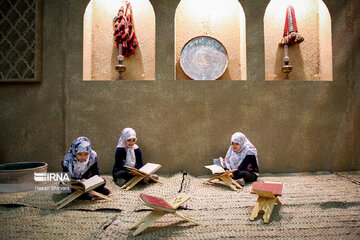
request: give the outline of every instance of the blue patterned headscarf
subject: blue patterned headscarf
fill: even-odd
[[[70,173],[71,177],[78,179],[97,161],[97,153],[93,150],[91,148],[91,144],[89,139],[85,137],[77,137],[73,142],[69,150],[65,156],[63,158],[62,163],[64,167],[67,167]],[[90,153],[88,158],[85,162],[81,163],[76,157],[76,153],[80,153],[82,152],[86,152]]]

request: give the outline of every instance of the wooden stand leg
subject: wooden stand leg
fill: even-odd
[[[131,179],[122,186],[121,185],[120,189],[124,189],[125,188],[131,184],[134,178],[134,177]]]
[[[122,186],[121,189],[125,189],[126,187],[126,190],[130,190],[133,187],[140,181],[145,177],[143,177],[138,175],[136,176],[135,176]]]
[[[267,199],[264,205],[264,216],[263,214],[264,223],[269,223],[270,218],[273,211],[273,210],[275,203],[276,199]]]
[[[128,190],[129,190],[133,188],[137,183],[141,181],[144,177],[140,176],[137,176],[132,179],[134,179],[130,185],[125,189]]]
[[[74,192],[68,195],[59,201],[55,203],[55,205],[59,205],[71,198],[72,198],[73,194],[77,192],[77,191]]]
[[[152,216],[154,211],[151,212],[141,219],[136,223],[129,227],[130,230],[133,229],[137,228],[138,226],[149,219],[151,219]]]
[[[151,174],[143,174],[139,172],[134,169],[129,169],[130,171],[131,172],[135,174],[137,176],[141,176],[145,178],[145,177],[150,179],[154,181],[155,182],[162,184],[160,181],[152,177]]]
[[[259,211],[263,210],[263,207],[265,203],[266,199],[262,197],[258,197],[257,201],[253,209],[250,219],[252,221],[258,216],[259,212]]]
[[[227,175],[223,175],[219,177],[221,178],[220,179],[224,181],[224,183],[232,189],[232,190],[237,191],[237,188],[233,185],[231,177],[230,177]]]
[[[162,184],[163,183],[158,180],[154,178],[150,175],[148,175],[147,178],[148,178],[157,183],[158,183]]]
[[[171,213],[174,215],[185,220],[193,223],[197,225],[198,225],[200,224],[191,218],[185,216],[177,212],[173,212],[175,213]]]
[[[219,176],[216,176],[212,177],[202,183],[206,183],[218,178],[219,178]]]
[[[137,176],[135,176],[132,178],[122,186],[119,188],[123,189],[126,188],[131,184],[132,184],[135,179]]]
[[[273,211],[275,204],[281,204],[280,200],[278,198],[274,198],[258,197],[257,201],[250,217],[250,220],[253,221],[258,215],[260,211],[264,211],[263,220],[264,218],[264,223],[269,223],[271,215]]]
[[[151,213],[141,220],[136,224],[131,227],[135,226],[139,226],[133,233],[132,235],[135,236],[142,232],[143,231],[158,219],[165,215],[165,213],[164,212],[156,211],[152,211]]]
[[[230,178],[232,182],[237,188],[242,189],[243,187],[237,183],[234,179]]]
[[[69,203],[77,198],[83,194],[83,192],[81,191],[76,191],[74,192],[63,199],[57,203],[55,204],[58,205],[56,208],[58,210],[65,206]]]
[[[112,199],[108,197],[107,196],[97,192],[93,190],[90,190],[88,193],[92,194],[99,197],[107,200],[112,201]]]

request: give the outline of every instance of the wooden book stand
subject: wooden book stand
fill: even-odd
[[[82,189],[77,186],[72,186],[70,187],[76,190],[63,199],[56,203],[56,209],[58,210],[62,208],[80,196],[85,193]],[[104,195],[93,190],[91,190],[86,193],[89,193],[106,200],[112,201],[112,199]]]
[[[263,183],[255,182],[253,185],[251,193],[259,195],[256,203],[253,209],[250,219],[252,221],[257,217],[260,211],[264,211],[263,220],[264,218],[264,223],[269,223],[270,218],[273,211],[274,205],[280,205],[281,203],[277,196],[281,196],[282,194],[283,183]]]
[[[168,210],[166,210],[166,208],[161,207],[157,207],[157,204],[151,204],[150,205],[148,201],[142,199],[141,197],[139,198],[142,202],[144,204],[154,209],[147,215],[141,219],[136,223],[133,225],[129,227],[129,229],[133,229],[137,228],[133,233],[132,235],[135,236],[139,234],[147,228],[154,222],[162,217],[167,214],[171,214],[185,220],[193,223],[197,225],[200,225],[196,221],[177,212],[176,213],[177,208],[183,204],[188,200],[191,198],[187,195],[183,193],[182,193],[177,196],[169,201],[167,201],[161,198],[154,197],[154,198],[159,199],[166,204],[170,206]],[[148,196],[151,197],[153,196]]]
[[[242,189],[242,186],[238,184],[235,180],[231,178],[228,174],[233,172],[237,170],[238,169],[232,169],[234,170],[229,170],[224,172],[209,179],[204,182],[205,183],[209,182],[215,179],[219,179],[223,181],[227,186],[229,186],[232,190],[237,191],[237,188]]]
[[[128,168],[129,171],[135,175],[134,177],[124,184],[121,188],[122,189],[129,190],[132,188],[139,182],[144,178],[148,178],[154,181],[162,184],[160,181],[152,177],[151,174],[146,174],[148,173],[141,172],[137,169],[133,168]]]

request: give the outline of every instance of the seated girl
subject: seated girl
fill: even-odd
[[[115,156],[115,163],[113,169],[113,178],[115,182],[118,186],[122,186],[134,176],[125,166],[131,167],[139,169],[143,166],[142,155],[139,147],[136,143],[137,139],[135,130],[131,128],[125,128],[122,132],[117,145]],[[145,183],[149,181],[149,178],[144,178],[142,182]],[[153,173],[153,177],[157,178],[157,176]]]
[[[89,139],[85,137],[77,137],[73,142],[67,154],[63,157],[62,164],[63,172],[69,172],[71,178],[76,180],[83,181],[95,175],[100,175],[97,160],[97,153],[91,149],[91,144]],[[110,190],[106,187],[104,182],[104,184],[94,189],[94,191],[101,193],[105,195],[110,195]],[[95,197],[91,194],[86,193],[80,198],[85,199],[92,199]]]
[[[122,186],[134,176],[124,167],[127,166],[139,169],[143,166],[142,155],[139,147],[136,143],[137,139],[135,129],[130,128],[123,129],[117,145],[115,156],[115,163],[113,169],[113,178],[115,182],[118,186]]]
[[[228,150],[224,161],[227,170],[238,169],[238,170],[234,172],[229,174],[229,176],[236,180],[240,185],[244,186],[246,182],[252,182],[257,180],[259,168],[258,167],[257,151],[253,144],[251,143],[243,133],[237,132],[231,136],[231,145]]]

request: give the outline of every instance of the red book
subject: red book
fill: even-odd
[[[253,183],[251,194],[252,193],[254,193],[253,190],[257,190],[268,191],[272,192],[275,196],[280,196],[282,195],[282,191],[283,185],[282,183],[268,183],[257,182]]]
[[[155,209],[163,211],[171,212],[175,212],[176,210],[165,200],[163,198],[151,196],[146,194],[141,193],[140,195],[140,199],[141,199],[143,203]]]

